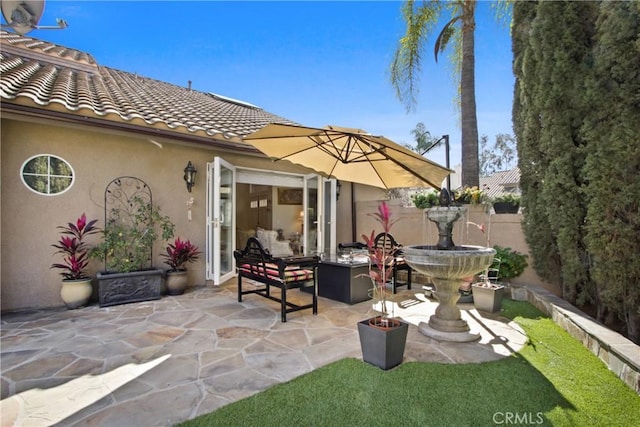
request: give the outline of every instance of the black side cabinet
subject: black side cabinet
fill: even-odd
[[[368,275],[368,263],[343,263],[330,259],[324,259],[318,265],[318,295],[324,297],[349,304],[354,304],[371,299],[370,292],[373,286]]]

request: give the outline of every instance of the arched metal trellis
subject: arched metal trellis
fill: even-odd
[[[114,245],[110,253],[105,253],[105,263],[107,267],[114,265],[114,259],[125,260],[129,259],[133,263],[140,264],[139,267],[151,268],[153,256],[153,245],[146,243],[144,237],[147,232],[153,213],[152,193],[150,187],[141,179],[129,176],[114,178],[107,186],[104,194],[105,208],[105,220],[106,228],[123,235],[121,241]]]

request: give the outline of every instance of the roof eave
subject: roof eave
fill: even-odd
[[[123,132],[151,137],[162,138],[173,141],[228,150],[240,151],[249,154],[263,154],[250,144],[244,143],[240,137],[227,138],[222,140],[211,137],[183,133],[178,131],[161,129],[153,127],[109,120],[87,116],[22,105],[4,101],[0,107],[1,116],[9,119],[12,114],[34,118],[47,119],[65,123]]]

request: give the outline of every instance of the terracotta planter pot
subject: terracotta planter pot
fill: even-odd
[[[63,280],[60,294],[63,301],[69,309],[75,309],[87,305],[93,291],[93,288],[91,283],[91,279],[79,279],[77,280]]]
[[[169,295],[180,295],[184,293],[187,286],[188,282],[187,270],[179,270],[177,271],[167,271],[166,276],[165,283],[168,296]]]
[[[397,319],[391,319],[398,324],[392,327],[385,328],[377,325],[373,318],[358,322],[358,329],[364,361],[385,370],[392,368],[402,363],[408,329],[408,324]]]

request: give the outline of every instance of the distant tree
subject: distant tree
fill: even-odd
[[[423,122],[419,122],[416,126],[411,132],[414,138],[415,142],[415,146],[410,148],[422,155],[426,154],[428,152],[432,149],[442,145],[444,143],[444,139],[441,137],[433,137],[426,127]]]
[[[480,176],[489,176],[497,172],[513,169],[517,164],[517,153],[516,140],[512,135],[506,134],[496,134],[494,144],[490,148],[488,145],[488,138],[485,134],[481,137],[480,144],[479,162]]]
[[[442,15],[450,19],[444,26],[435,40],[434,47],[435,58],[451,44],[453,45],[453,53],[451,57],[459,78],[462,145],[462,185],[470,187],[479,186],[478,143],[478,137],[475,92],[475,20],[476,0],[426,1],[416,5],[417,2],[411,0],[404,3],[402,7],[402,15],[406,25],[406,33],[400,40],[391,65],[391,83],[395,87],[397,95],[409,111],[416,105],[422,52],[429,36],[435,28]],[[508,2],[499,2],[502,11],[508,10]]]

